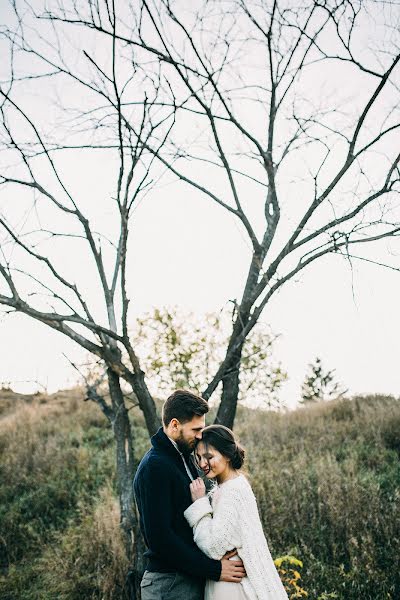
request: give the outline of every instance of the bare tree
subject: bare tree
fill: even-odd
[[[397,139],[399,123],[399,2],[312,0],[300,5],[291,0],[255,1],[234,0],[198,2],[193,9],[183,2],[166,0],[144,0],[130,4],[130,20],[120,14],[118,36],[101,17],[100,1],[94,9],[54,10],[46,16],[54,23],[68,24],[117,39],[122,53],[127,47],[148,57],[147,75],[163,89],[156,102],[160,108],[173,108],[178,126],[172,126],[166,143],[157,148],[150,140],[142,142],[145,148],[171,175],[233,216],[242,227],[252,251],[242,297],[234,301],[233,328],[224,358],[206,387],[203,396],[209,398],[222,380],[223,390],[217,420],[231,427],[234,423],[244,342],[274,294],[313,262],[331,255],[365,259],[360,249],[373,242],[399,236],[400,224],[395,202],[399,187],[399,157]],[[123,116],[127,129],[136,137],[140,133],[128,116]]]
[[[2,56],[1,113],[1,223],[3,234],[0,262],[2,281],[0,303],[40,321],[71,338],[107,364],[111,402],[106,409],[116,436],[123,520],[133,519],[131,489],[132,444],[123,386],[125,381],[137,396],[150,433],[160,424],[139,360],[128,336],[127,249],[134,208],[160,176],[178,181],[237,220],[249,244],[249,264],[241,298],[233,300],[232,331],[223,359],[203,392],[208,399],[221,381],[223,389],[217,420],[229,426],[234,425],[244,342],[273,296],[304,269],[330,255],[366,258],[352,249],[399,236],[400,225],[395,202],[399,188],[399,157],[396,139],[400,125],[398,75],[399,51],[398,2],[327,0],[296,3],[291,0],[217,0],[200,0],[193,5],[179,0],[134,0],[118,4],[113,0],[59,0],[55,1],[11,2],[0,39]],[[114,179],[113,196],[104,201],[98,181],[102,176],[86,156],[106,152]],[[81,161],[87,172],[84,181],[76,181],[71,159]],[[104,313],[93,314],[94,298],[102,294]],[[73,257],[87,267],[83,282],[73,264]],[[96,279],[88,277],[91,268],[95,269]]]
[[[85,37],[83,51],[76,37],[69,37],[65,26],[54,27],[28,3],[11,3],[0,33],[1,52],[3,59],[0,90],[1,148],[0,185],[3,191],[0,201],[0,303],[10,312],[21,312],[63,334],[100,359],[105,366],[108,382],[108,394],[102,393],[97,385],[88,385],[87,398],[97,403],[111,424],[116,444],[116,470],[121,512],[121,524],[125,537],[127,555],[133,560],[133,540],[138,525],[134,508],[132,485],[134,457],[126,391],[132,392],[143,413],[149,433],[153,434],[161,424],[154,401],[146,385],[143,372],[128,333],[127,251],[133,210],[154,183],[150,175],[154,157],[145,148],[150,143],[160,149],[165,141],[171,111],[153,111],[153,105],[158,93],[157,86],[144,82],[141,68],[123,69],[117,52],[115,35],[103,42],[101,50],[96,35]],[[133,136],[122,115],[122,101],[132,87],[141,89],[142,104],[129,114],[139,133]],[[110,185],[114,193],[108,198],[96,184],[101,175],[91,153],[104,153],[111,164]],[[105,19],[115,34],[117,25],[114,6],[106,6]],[[82,168],[78,177],[76,169],[80,161]]]

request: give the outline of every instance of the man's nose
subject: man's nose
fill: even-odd
[[[196,433],[195,437],[197,440],[201,440],[202,438],[202,432],[200,431]]]

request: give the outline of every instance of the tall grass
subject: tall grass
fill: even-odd
[[[125,597],[121,594],[126,574],[126,564],[119,535],[119,517],[116,501],[111,491],[114,483],[114,462],[111,430],[96,406],[84,405],[79,392],[50,399],[38,397],[29,403],[18,401],[12,409],[4,411],[0,422],[1,478],[0,499],[0,597],[5,600],[33,600],[102,598],[106,600]]]
[[[392,398],[375,396],[327,403],[285,414],[240,409],[236,428],[247,450],[249,475],[258,500],[262,519],[273,556],[292,555],[303,561],[302,584],[310,600],[399,600],[400,590],[400,402]],[[125,577],[128,568],[119,531],[119,513],[115,493],[113,440],[108,424],[96,406],[82,402],[82,394],[78,390],[50,397],[20,398],[0,392],[0,599],[6,600],[126,600]],[[141,418],[137,414],[134,420],[135,453],[138,461],[150,443]]]
[[[242,415],[238,429],[247,448],[249,457],[249,472],[259,504],[264,527],[274,555],[290,553],[301,559],[304,564],[302,583],[311,598],[339,598],[345,600],[379,600],[400,598],[400,465],[399,457],[400,421],[400,403],[392,398],[370,397],[338,401],[285,415],[251,414]]]

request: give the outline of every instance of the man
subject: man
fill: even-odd
[[[152,447],[144,457],[137,470],[134,481],[134,491],[140,515],[140,526],[148,549],[145,554],[148,560],[148,565],[141,583],[141,600],[203,600],[204,592],[204,579],[211,579],[238,583],[246,575],[241,561],[229,560],[231,553],[221,560],[214,560],[207,557],[194,543],[192,530],[184,517],[184,511],[192,503],[189,484],[199,476],[190,455],[205,425],[205,415],[209,408],[205,400],[187,391],[177,390],[166,401],[163,408],[163,426],[152,438]]]

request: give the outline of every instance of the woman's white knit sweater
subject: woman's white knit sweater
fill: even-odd
[[[229,480],[218,486],[213,494],[212,501],[206,496],[197,500],[187,508],[184,514],[190,525],[194,530],[194,539],[199,548],[212,559],[221,559],[226,552],[236,548],[246,570],[247,576],[242,582],[243,587],[249,600],[289,600],[276,569],[265,538],[259,516],[256,500],[250,485],[242,474],[237,477]]]

